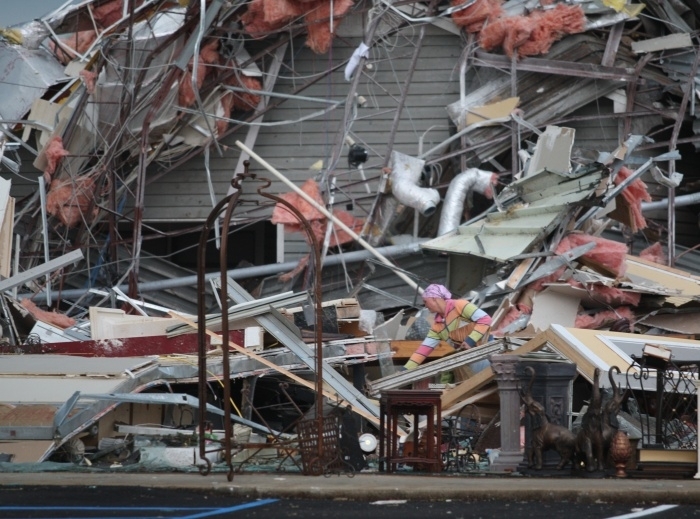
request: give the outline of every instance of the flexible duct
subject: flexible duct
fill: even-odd
[[[459,174],[451,181],[443,202],[443,206],[437,235],[439,236],[447,233],[458,227],[461,222],[464,204],[466,198],[468,193],[475,191],[489,198],[493,197],[492,187],[495,183],[496,177],[495,173],[474,168],[470,168]]]
[[[429,216],[434,213],[440,200],[440,196],[437,190],[432,188],[424,188],[419,186],[424,164],[423,160],[419,159],[394,151],[392,154],[392,172],[390,177],[393,195],[400,203],[415,209],[425,216]]]

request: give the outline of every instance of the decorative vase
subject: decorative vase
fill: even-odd
[[[612,438],[610,449],[610,455],[616,469],[615,477],[627,477],[626,466],[632,452],[630,442],[626,432],[618,430]]]

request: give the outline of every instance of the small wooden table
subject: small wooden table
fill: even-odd
[[[384,473],[386,464],[386,471],[390,473],[394,471],[398,463],[422,464],[431,472],[440,472],[442,468],[440,448],[441,442],[441,427],[436,427],[436,419],[441,421],[441,391],[423,390],[394,390],[383,392],[380,399],[379,462],[379,471]],[[399,455],[398,436],[398,420],[401,415],[413,416],[415,428],[419,422],[419,416],[426,416],[427,420],[425,449],[423,453],[419,449],[419,438],[416,430],[412,440],[407,440],[404,444],[403,454]],[[409,456],[404,455],[410,450]]]

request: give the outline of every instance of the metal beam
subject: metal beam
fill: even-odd
[[[64,267],[72,264],[83,259],[83,254],[81,250],[77,249],[59,257],[37,266],[4,280],[0,281],[0,292],[10,290],[27,282],[53,272]]]
[[[294,324],[273,309],[269,314],[255,317],[258,323],[262,326],[280,342],[298,356],[303,363],[316,372],[314,352],[298,337],[298,330],[293,330]],[[356,389],[339,373],[325,362],[322,375],[324,380],[337,392],[340,397],[353,406],[364,410],[379,418],[379,408]],[[233,280],[228,278],[228,295],[234,302],[238,304],[253,300],[252,296]]]
[[[450,355],[438,360],[422,365],[415,369],[407,371],[402,371],[375,381],[371,383],[371,394],[376,395],[383,391],[394,389],[408,384],[414,381],[421,380],[439,373],[446,371],[487,358],[489,355],[503,352],[505,347],[502,341],[498,340],[476,348]]]
[[[561,75],[627,82],[635,82],[639,84],[644,84],[644,79],[638,77],[633,67],[612,67],[589,63],[581,63],[535,58],[523,58],[515,63],[517,70]],[[510,70],[512,64],[510,59],[506,56],[492,54],[477,50],[475,58],[475,64],[491,67]]]

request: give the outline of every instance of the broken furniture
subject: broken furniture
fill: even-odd
[[[440,472],[442,467],[441,455],[439,447],[442,443],[440,427],[436,427],[436,416],[441,417],[441,392],[428,390],[394,390],[383,393],[380,400],[379,459],[379,471],[392,473],[400,463],[411,464],[417,468],[424,468],[431,472]],[[412,438],[407,438],[403,446],[403,451],[400,451],[398,441],[398,422],[402,415],[413,416],[414,423]],[[425,416],[427,421],[424,435],[425,441],[420,440],[417,428],[420,416]]]

